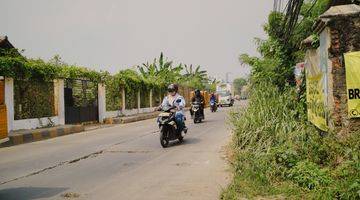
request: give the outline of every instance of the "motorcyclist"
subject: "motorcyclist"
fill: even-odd
[[[210,100],[210,102],[215,102],[216,104],[217,100],[216,97],[214,93],[211,93]]]
[[[179,94],[178,91],[178,86],[175,84],[170,84],[167,89],[168,89],[168,95],[164,97],[164,98],[161,105],[158,109],[159,110],[161,110],[169,108],[174,106],[177,110],[175,114],[175,118],[177,125],[179,133],[181,133],[183,130],[186,134],[187,130],[187,126],[186,128],[185,124],[184,110],[186,103],[184,97]]]
[[[211,93],[209,103],[211,107],[211,111],[213,112],[216,112],[217,108],[217,99],[214,93]]]
[[[196,89],[194,93],[195,93],[194,97],[192,97],[191,101],[192,103],[197,102],[201,103],[200,104],[200,112],[203,117],[204,118],[205,118],[204,113],[205,102],[204,99],[203,95],[201,95],[201,93],[199,89]],[[192,110],[193,109],[190,109],[190,113],[193,119],[194,114]]]

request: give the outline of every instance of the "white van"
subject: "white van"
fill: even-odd
[[[233,106],[234,102],[234,98],[233,100],[231,93],[228,91],[218,91],[217,93],[219,97],[219,106]]]

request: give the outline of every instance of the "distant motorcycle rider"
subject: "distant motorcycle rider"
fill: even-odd
[[[192,97],[191,101],[192,103],[196,102],[200,103],[200,112],[203,117],[204,118],[205,118],[204,113],[205,102],[204,98],[199,89],[196,89],[194,93],[195,93],[194,97]],[[193,109],[190,109],[190,113],[193,119],[194,114],[192,110]]]
[[[217,102],[216,97],[214,93],[212,93],[210,97],[210,102],[215,102],[216,103]]]
[[[167,89],[168,91],[168,95],[164,97],[164,98],[161,105],[158,109],[159,110],[161,110],[169,108],[174,106],[177,110],[175,114],[175,118],[179,133],[181,133],[183,130],[186,134],[187,130],[187,128],[185,125],[185,119],[184,110],[186,103],[184,97],[179,94],[178,91],[178,86],[175,84],[170,84]]]
[[[213,93],[211,93],[210,100],[209,99],[210,108],[211,112],[216,112],[217,108],[217,99],[215,94]]]

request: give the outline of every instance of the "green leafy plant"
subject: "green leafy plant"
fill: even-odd
[[[151,64],[147,63],[141,64],[143,65],[137,67],[141,75],[145,82],[149,83],[151,85],[160,87],[164,87],[169,84],[178,82],[181,78],[181,72],[183,69],[182,63],[176,66],[173,66],[173,62],[165,58],[164,57],[163,53],[161,53],[159,59],[155,58],[153,62]]]
[[[319,131],[302,117],[304,111],[303,104],[296,102],[297,96],[294,88],[288,86],[282,90],[270,83],[263,82],[252,86],[249,102],[247,108],[233,111],[230,115],[230,121],[233,131],[233,148],[234,156],[233,160],[234,178],[232,183],[222,194],[222,199],[238,199],[242,197],[250,198],[269,197],[280,195],[292,199],[354,199],[359,198],[359,191],[360,161],[360,133],[354,133],[351,137],[339,138],[334,134],[321,135]]]
[[[72,66],[67,65],[64,63],[59,64],[60,62],[60,57],[55,57],[57,62],[46,62],[40,59],[29,59],[23,56],[18,53],[13,52],[17,52],[14,48],[9,50],[1,50],[0,55],[0,74],[3,76],[9,77],[20,80],[28,80],[47,81],[51,81],[58,78],[65,79],[85,79],[97,82],[102,82],[103,80],[104,73],[95,71],[84,67]]]
[[[326,169],[320,169],[320,167],[316,164],[310,161],[306,160],[304,161],[298,162],[296,166],[289,170],[289,174],[288,177],[296,183],[303,187],[305,187],[310,190],[315,189],[322,186],[327,186],[331,184],[332,180],[329,176],[329,171]]]

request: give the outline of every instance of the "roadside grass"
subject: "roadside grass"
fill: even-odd
[[[263,83],[253,87],[249,103],[246,109],[235,110],[230,114],[229,121],[233,129],[232,154],[231,162],[234,175],[231,184],[221,194],[221,199],[360,199],[360,133],[355,133],[348,136],[339,137],[332,133],[322,134],[306,120],[303,104],[298,103],[294,89],[290,88],[281,93],[274,85]]]

